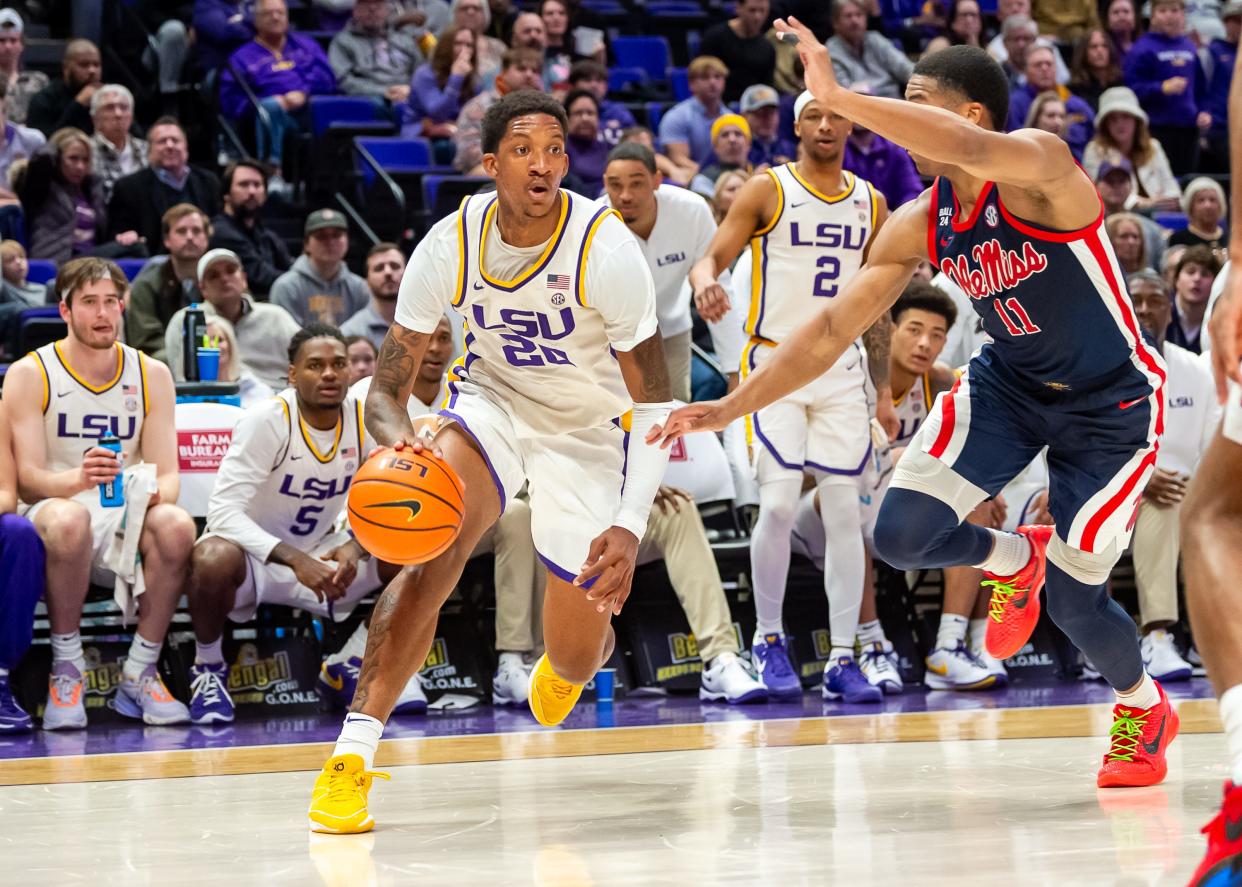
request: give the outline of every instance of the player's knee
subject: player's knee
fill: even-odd
[[[156,546],[164,559],[168,561],[183,562],[189,559],[197,531],[193,520],[187,512],[175,505],[159,504],[149,510],[146,517],[147,538],[148,544]]]
[[[190,597],[202,597],[234,589],[244,580],[245,563],[243,552],[236,544],[218,537],[209,537],[199,541],[193,548],[190,557],[191,580],[189,584]]]
[[[924,494],[899,488],[889,488],[876,521],[873,537],[876,554],[889,565],[900,570],[914,570],[926,565],[931,554],[957,525],[956,516],[950,507]]]
[[[89,510],[80,503],[68,500],[60,500],[47,504],[39,513],[36,525],[49,558],[82,558],[88,555],[91,545],[91,527]]]

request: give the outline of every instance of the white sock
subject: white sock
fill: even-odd
[[[364,658],[368,635],[368,625],[364,622],[360,623],[342,647],[330,660],[334,662],[341,662],[346,661],[350,658]]]
[[[514,668],[522,668],[525,664],[525,660],[523,654],[519,652],[507,651],[503,651],[499,653],[498,662],[498,668],[503,667],[507,665]]]
[[[1242,785],[1242,683],[1228,689],[1221,696],[1219,702],[1219,712],[1226,736],[1230,763],[1230,775],[1234,785]]]
[[[1026,537],[1018,534],[988,529],[994,540],[992,551],[984,561],[975,566],[997,576],[1010,576],[1021,570],[1030,559],[1030,546]]]
[[[750,555],[758,635],[782,632],[782,613],[787,583],[791,551],[791,536],[801,488],[801,474],[790,477],[782,476],[768,481],[759,488],[760,506],[759,515],[751,536]]]
[[[67,634],[57,634],[53,633],[50,635],[53,663],[62,662],[71,662],[81,674],[85,672],[85,663],[80,632],[75,631]]]
[[[874,643],[887,643],[887,639],[883,628],[879,619],[869,621],[859,624],[856,636],[859,644],[864,646]]]
[[[147,668],[156,664],[163,642],[149,642],[136,632],[122,670],[124,678],[134,681],[138,680]]]
[[[988,621],[987,617],[971,618],[969,622],[969,627],[972,649],[982,649],[984,646]]]
[[[935,648],[953,650],[961,643],[964,642],[969,623],[966,617],[954,614],[942,613],[939,625]]]
[[[843,658],[854,659],[855,651],[852,643],[842,644],[835,637],[832,641],[832,646],[830,651],[829,662],[835,664],[839,659]]]
[[[209,644],[202,644],[196,640],[195,644],[196,650],[195,663],[211,665],[223,664],[224,660],[222,650],[222,636]]]
[[[1142,679],[1137,687],[1130,693],[1123,693],[1115,690],[1115,694],[1119,703],[1128,707],[1143,709],[1151,708],[1159,702],[1159,692],[1155,683],[1148,674],[1144,671]]]
[[[333,757],[346,754],[355,754],[361,756],[364,762],[364,769],[369,770],[373,768],[375,754],[385,725],[377,719],[361,713],[349,713],[346,717],[333,752]]]

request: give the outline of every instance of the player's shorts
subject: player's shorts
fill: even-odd
[[[358,561],[356,576],[343,597],[332,602],[320,601],[313,591],[300,583],[291,569],[285,565],[262,561],[245,551],[246,578],[235,594],[233,609],[229,612],[229,619],[242,624],[252,620],[259,604],[280,605],[293,607],[323,618],[330,618],[338,622],[346,619],[362,598],[380,588],[383,584],[378,573],[379,561],[371,556]],[[326,536],[308,554],[316,558],[348,541],[350,537],[345,531]],[[198,542],[218,536],[214,533],[206,533]]]
[[[1242,444],[1242,387],[1232,381],[1228,383],[1228,395],[1224,409],[1221,429],[1224,436],[1235,443]]]
[[[100,506],[97,500],[89,505],[76,497],[70,500],[83,505],[89,513],[92,538],[91,547],[91,564],[90,581],[95,584],[109,586],[115,580],[115,574],[103,566],[104,554],[114,537],[122,531],[123,520],[126,509],[122,506],[107,508]],[[55,500],[46,499],[32,505],[24,512],[24,516],[33,521],[38,512],[50,502]]]
[[[767,476],[780,472],[810,470],[829,475],[857,477],[865,470],[871,450],[870,418],[864,384],[865,376],[861,354],[856,347],[843,360],[845,364],[837,366],[803,388],[747,417],[747,441],[760,482]],[[775,349],[771,344],[752,339],[742,355],[742,379],[746,377],[771,356]]]
[[[519,439],[509,414],[478,386],[460,379],[440,415],[453,420],[476,444],[485,462],[500,499],[501,509],[529,483],[532,535],[536,550],[549,571],[571,583],[583,566],[593,540],[612,525],[619,508],[623,484],[627,435],[617,423],[553,435]]]
[[[1049,505],[1059,536],[1069,547],[1092,553],[1126,550],[1143,490],[1154,468],[1161,394],[1128,372],[1119,384],[1074,397],[1038,399],[1002,381],[976,358],[951,390],[941,394],[896,469],[891,485],[929,494],[949,504],[962,520],[983,498],[996,495],[1048,445]],[[911,454],[927,454],[952,470],[938,474],[911,470]]]

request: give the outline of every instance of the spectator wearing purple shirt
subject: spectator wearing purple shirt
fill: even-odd
[[[1023,128],[1032,104],[1039,94],[1049,91],[1055,92],[1064,103],[1066,112],[1064,137],[1076,159],[1081,159],[1084,149],[1094,133],[1094,111],[1088,103],[1056,83],[1055,50],[1042,44],[1031,47],[1026,54],[1025,74],[1027,82],[1013,91],[1011,95],[1006,130],[1011,131]]]
[[[239,119],[251,112],[248,99],[233,73],[234,68],[247,81],[268,114],[268,122],[256,122],[257,153],[261,159],[277,167],[274,179],[279,177],[283,154],[283,143],[286,133],[296,133],[309,124],[308,103],[309,96],[331,94],[336,91],[336,80],[326,54],[313,39],[290,31],[286,0],[257,0],[254,15],[256,37],[233,53],[229,66],[221,73],[220,106],[226,116]]]
[[[635,125],[635,118],[623,104],[607,100],[608,82],[608,70],[603,64],[593,59],[585,59],[574,63],[569,74],[570,89],[585,89],[590,91],[596,96],[600,106],[600,131],[602,139],[612,147],[620,143],[623,131]]]
[[[599,130],[599,101],[591,90],[579,89],[570,92],[564,100],[569,122],[567,147],[570,163],[570,175],[575,179],[570,188],[592,199],[599,197],[603,188],[603,176],[611,146],[601,138]]]
[[[780,135],[780,96],[774,88],[765,84],[756,84],[747,88],[742,94],[739,106],[750,128],[752,141],[747,160],[751,166],[757,168],[778,166],[797,158],[797,147],[795,143]]]
[[[912,160],[906,150],[877,135],[872,131],[855,124],[846,142],[842,164],[844,169],[869,182],[883,194],[890,210],[916,198],[925,188]],[[867,95],[873,94],[866,83],[857,83],[850,87],[852,91]]]
[[[255,37],[253,0],[195,0],[192,24],[196,37],[194,51],[197,67],[206,72],[224,68],[231,54]]]
[[[1162,144],[1175,176],[1197,170],[1200,130],[1205,130],[1211,125],[1211,115],[1204,110],[1206,99],[1206,79],[1194,43],[1185,34],[1186,17],[1183,0],[1153,0],[1150,31],[1140,36],[1124,60],[1123,73],[1125,82],[1135,93],[1149,118],[1151,135]]]
[[[429,61],[415,69],[409,100],[404,112],[406,120],[401,133],[408,137],[426,136],[433,139],[437,162],[447,165],[452,162],[455,149],[452,140],[456,133],[456,121],[464,105],[479,92],[478,57],[479,36],[471,29],[450,27],[439,38]]]
[[[0,149],[0,206],[16,204],[18,200],[9,183],[9,168],[17,160],[30,157],[39,148],[45,144],[46,138],[40,131],[8,121],[6,116],[5,83],[0,79]]]

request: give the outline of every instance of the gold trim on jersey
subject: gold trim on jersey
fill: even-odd
[[[363,451],[364,447],[363,400],[356,400],[356,413],[358,445],[358,461],[360,465],[366,456]]]
[[[871,237],[874,237],[877,224],[879,203],[876,190],[872,184],[866,180],[861,180],[867,188],[871,204]]]
[[[614,216],[624,224],[624,220],[616,210],[611,208],[599,214],[588,227],[578,259],[576,271],[576,299],[582,307],[590,307],[585,295],[585,277],[587,257],[597,230],[604,220],[610,215]]]
[[[925,373],[900,395],[894,394],[892,398],[893,407],[898,407],[908,397],[917,381],[921,381],[923,390],[923,398],[926,407],[930,410],[933,401],[931,388],[930,373]]]
[[[823,194],[810,184],[798,171],[795,163],[788,163],[787,167],[791,175],[813,196],[827,203],[833,204],[845,199],[854,189],[856,182],[854,175],[848,171],[842,171],[842,175],[846,183],[844,189],[839,193],[831,197]]]
[[[756,230],[752,235],[752,241],[769,233],[774,229],[780,218],[783,212],[785,201],[783,187],[779,178],[774,169],[770,168],[765,171],[771,178],[775,185],[777,194],[777,207],[771,219],[762,227]]]
[[[466,281],[467,258],[466,249],[466,208],[470,198],[466,196],[462,201],[458,211],[457,237],[458,255],[457,272],[455,294],[451,303],[453,307],[459,307],[464,303],[466,295],[465,285]]]
[[[150,401],[149,388],[145,358],[142,352],[137,352],[140,375],[140,382],[142,387],[143,399],[143,413],[144,417],[148,415],[150,410]]]
[[[479,255],[477,259],[480,273],[484,280],[493,286],[514,289],[526,283],[548,260],[560,241],[570,214],[570,199],[564,191],[559,191],[561,202],[560,216],[556,227],[543,253],[523,272],[511,280],[501,280],[491,277],[485,269],[485,256],[487,239],[499,203],[498,199],[493,201],[485,211],[479,247]]]
[[[331,450],[326,454],[320,454],[301,415],[299,409],[298,422],[303,439],[311,453],[320,464],[327,464],[334,459],[338,450],[343,432],[344,418],[343,410],[339,411],[338,419],[335,429],[334,441]]]
[[[89,391],[95,394],[102,394],[109,390],[119,382],[124,370],[124,353],[119,343],[114,343],[117,355],[117,369],[113,378],[101,387],[92,385],[80,376],[68,362],[62,353],[57,342],[52,345],[57,358],[68,374],[77,382]]]
[[[41,356],[36,350],[29,353],[35,358],[42,376],[43,394],[41,412],[45,415],[50,404],[50,380],[47,368]]]
[[[752,261],[751,266],[751,298],[744,330],[748,334],[753,335],[761,318],[761,310],[763,297],[764,275],[764,270],[762,266],[764,237],[756,237],[751,240]]]

